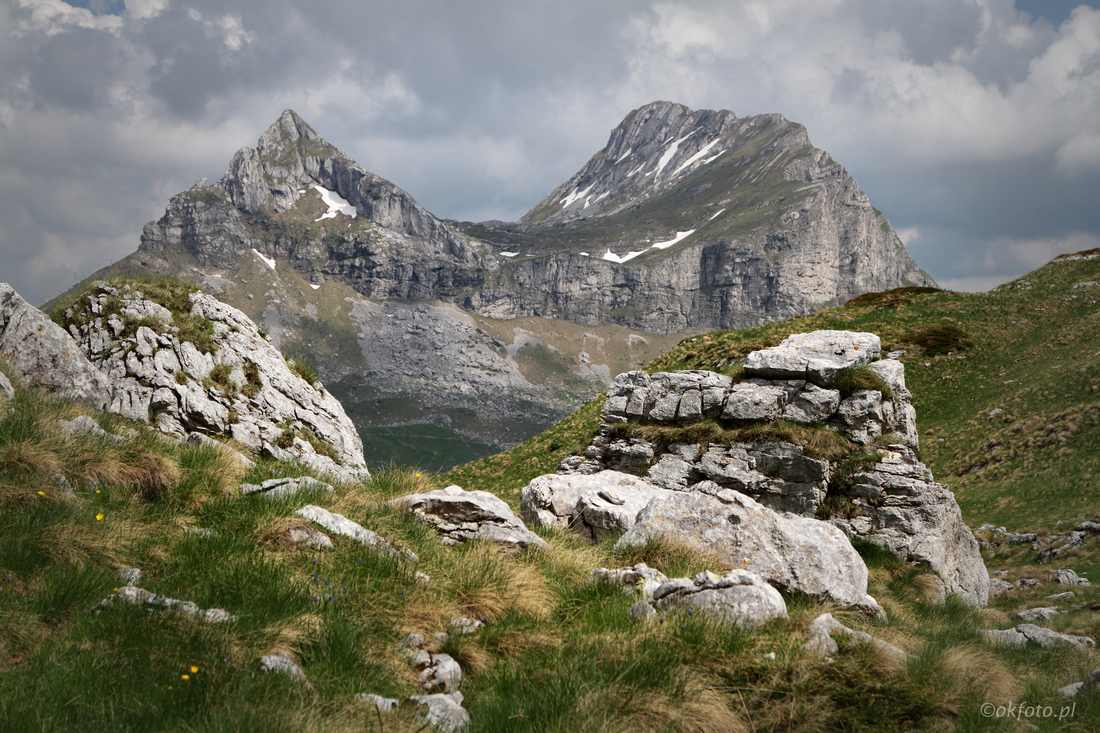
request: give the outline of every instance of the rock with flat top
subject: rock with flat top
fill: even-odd
[[[876,334],[845,331],[820,330],[809,333],[790,335],[778,346],[749,353],[744,366],[747,375],[776,379],[805,379],[823,387],[829,387],[844,372],[867,364],[879,357],[881,349],[880,339]]]
[[[653,497],[673,493],[637,476],[616,471],[603,471],[593,474],[544,475],[533,480],[521,490],[521,514],[525,521],[536,526],[569,527],[589,538],[598,538],[630,529],[639,514]]]

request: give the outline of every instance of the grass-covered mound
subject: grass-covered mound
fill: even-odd
[[[383,503],[386,499],[439,486],[437,478],[402,469],[377,470],[371,482],[280,500],[241,496],[238,483],[305,473],[300,466],[262,459],[244,474],[217,448],[180,444],[73,403],[19,388],[14,399],[0,398],[0,727],[5,731],[73,730],[285,731],[417,731],[423,728],[410,709],[381,717],[352,698],[362,691],[397,697],[417,693],[414,670],[397,649],[404,634],[444,632],[457,615],[487,620],[477,634],[452,636],[441,648],[460,662],[472,731],[783,731],[1004,730],[1004,721],[982,717],[981,703],[1049,699],[1052,691],[1100,666],[1100,652],[993,649],[980,640],[977,629],[1009,625],[1007,611],[929,605],[934,586],[923,571],[863,547],[872,570],[870,590],[888,611],[892,623],[884,626],[805,597],[787,598],[791,616],[751,632],[717,624],[700,615],[670,614],[654,625],[636,621],[626,613],[635,598],[587,581],[590,569],[646,562],[673,577],[724,569],[705,553],[663,541],[621,551],[565,533],[546,532],[552,550],[507,556],[488,544],[444,548],[433,529]],[[307,502],[340,512],[417,553],[431,584],[418,584],[408,566],[335,536],[335,551],[304,550],[286,543],[284,530],[298,522],[292,512]],[[800,648],[810,620],[827,611],[920,657],[903,670],[872,648],[849,644],[830,662]],[[228,611],[237,621],[208,624],[185,614],[116,606],[93,613],[93,607],[121,584],[118,569],[142,568],[141,586],[158,594]],[[312,688],[259,670],[258,658],[279,649],[301,661]],[[120,443],[62,431],[57,422],[88,413],[106,430],[134,440]],[[1086,730],[1100,719],[1095,703],[1080,702],[1074,720]],[[1100,623],[1074,617],[1062,625],[1075,633],[1099,634]]]

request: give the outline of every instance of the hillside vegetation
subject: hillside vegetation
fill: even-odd
[[[492,491],[516,506],[520,487],[586,445],[599,425],[599,396],[543,434],[506,452],[438,476],[394,466],[376,471],[370,481],[276,500],[240,492],[239,484],[310,473],[303,466],[264,459],[243,470],[215,446],[176,443],[139,425],[22,387],[11,373],[16,395],[0,402],[0,730],[419,731],[425,726],[408,707],[383,715],[354,698],[359,692],[399,697],[418,693],[415,669],[398,649],[404,635],[453,632],[445,641],[427,642],[460,662],[471,731],[922,731],[1095,730],[1100,727],[1100,695],[1069,701],[1054,692],[1100,667],[1097,649],[992,647],[978,632],[1015,626],[1019,604],[1040,605],[1061,587],[1045,582],[1050,567],[1071,567],[1086,575],[1096,554],[1090,543],[1042,568],[1028,545],[988,546],[989,569],[1045,581],[1036,589],[1009,591],[983,610],[933,602],[936,586],[927,572],[861,543],[858,548],[872,571],[868,590],[886,610],[889,622],[874,621],[808,597],[787,596],[789,615],[749,631],[683,613],[645,624],[626,613],[637,598],[587,579],[591,569],[645,562],[673,578],[726,569],[711,555],[665,541],[614,551],[614,536],[594,545],[567,531],[537,530],[551,546],[507,556],[491,545],[442,546],[434,529],[385,503],[392,498],[453,483]],[[908,383],[917,407],[924,459],[955,491],[971,526],[989,521],[1042,535],[1068,528],[1054,522],[1092,517],[1098,442],[1100,285],[1099,260],[1055,262],[994,292],[979,295],[908,289],[869,295],[820,314],[748,330],[712,333],[686,340],[647,369],[708,368],[736,374],[743,355],[795,332],[829,328],[875,331],[889,349],[905,349]],[[335,537],[332,551],[309,550],[286,540],[304,503],[339,512],[420,556],[416,565],[374,554],[347,538]],[[808,623],[825,611],[912,654],[904,668],[873,646],[848,643],[829,660],[802,649]],[[214,624],[180,611],[97,605],[121,585],[123,568],[141,568],[140,586],[159,595],[223,610],[235,619]],[[1075,587],[1074,607],[1044,624],[1062,632],[1100,637],[1099,588]],[[309,685],[260,671],[259,658],[277,651],[300,661]],[[58,423],[83,414],[120,440],[64,431]],[[487,622],[476,634],[455,634],[450,620],[463,616]],[[1006,708],[1024,704],[1041,712],[1009,718]]]

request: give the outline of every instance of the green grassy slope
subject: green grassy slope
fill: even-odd
[[[871,570],[870,589],[891,615],[888,626],[804,597],[788,597],[789,615],[751,632],[718,624],[701,615],[669,614],[656,624],[637,622],[626,611],[637,599],[587,579],[589,570],[644,561],[674,577],[721,569],[707,554],[665,542],[615,552],[608,541],[593,546],[567,532],[545,532],[552,549],[509,556],[486,544],[445,548],[427,525],[386,505],[384,500],[439,485],[434,477],[398,470],[377,473],[370,482],[276,501],[240,495],[237,483],[303,473],[300,466],[264,460],[243,474],[211,447],[176,444],[133,423],[20,388],[13,400],[0,397],[0,725],[3,731],[78,730],[131,731],[423,731],[409,707],[382,717],[353,698],[360,691],[398,697],[418,693],[415,670],[398,649],[404,634],[444,632],[457,615],[486,619],[485,629],[432,647],[460,661],[471,731],[785,731],[1006,730],[1005,720],[982,716],[982,703],[1058,703],[1052,691],[1100,665],[1100,651],[995,649],[982,642],[978,629],[1007,625],[1008,612],[928,604],[932,584],[922,570],[862,546]],[[296,508],[309,502],[344,514],[419,554],[415,569],[337,537],[334,550],[322,552],[292,547],[285,539]],[[918,655],[903,669],[872,647],[847,644],[828,662],[801,648],[804,631],[813,618],[826,611]],[[94,612],[94,606],[121,584],[117,570],[140,566],[146,590],[237,616],[226,623],[206,623],[183,613],[117,606]],[[126,444],[60,432],[57,420],[91,413],[104,429],[135,438]],[[279,649],[300,661],[311,687],[259,670],[258,658]],[[1093,730],[1100,721],[1100,700],[1079,700],[1069,730]],[[1060,626],[1076,633],[1100,634],[1100,621],[1075,615]],[[432,576],[428,586],[415,581],[413,569]]]

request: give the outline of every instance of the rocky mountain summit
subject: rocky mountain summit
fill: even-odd
[[[368,478],[360,437],[338,401],[318,382],[305,381],[242,313],[191,286],[168,281],[140,286],[98,284],[75,301],[63,314],[67,331],[21,299],[10,286],[0,283],[0,355],[24,381],[91,403],[112,413],[156,426],[163,433],[185,439],[192,435],[231,438],[252,451],[306,464],[346,482]]]
[[[262,323],[279,349],[314,360],[323,377],[344,395],[352,415],[376,414],[371,426],[431,422],[484,442],[509,445],[545,427],[606,387],[612,375],[639,366],[669,346],[663,339],[704,329],[740,327],[813,311],[874,290],[933,283],[912,261],[896,234],[843,167],[811,145],[805,129],[776,115],[740,118],[730,111],[695,111],[671,102],[655,102],[635,110],[613,131],[607,145],[569,180],[515,224],[442,221],[396,185],[364,169],[327,141],[289,109],[256,142],[236,152],[224,176],[212,185],[204,179],[171,199],[162,218],[145,226],[137,252],[93,278],[136,270],[187,278]],[[384,417],[386,394],[404,394],[412,408]],[[532,415],[529,425],[497,420],[500,413]],[[459,339],[433,337],[436,331],[451,333],[457,320],[468,333]],[[586,349],[589,341],[607,345],[600,355]],[[583,328],[583,348],[575,348],[577,326]],[[418,314],[416,323],[397,318],[406,311]],[[356,399],[370,401],[372,409],[358,409]],[[413,348],[393,348],[395,338]]]

